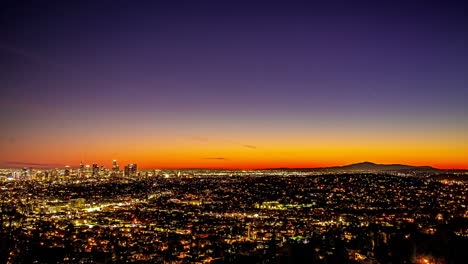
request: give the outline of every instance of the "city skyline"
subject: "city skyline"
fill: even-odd
[[[75,165],[83,159],[110,167],[113,158],[125,164],[138,163],[139,168],[201,168],[254,169],[280,167],[301,168],[336,166],[368,161],[384,164],[406,164],[447,169],[468,169],[468,110],[467,103],[468,41],[467,4],[452,1],[419,3],[403,1],[358,1],[351,3],[315,3],[296,1],[287,4],[277,1],[238,1],[227,3],[216,1],[174,1],[168,2],[142,1],[132,4],[128,1],[49,1],[37,2],[7,1],[1,8],[0,70],[2,71],[0,105],[0,167],[21,167],[25,164],[49,167]]]

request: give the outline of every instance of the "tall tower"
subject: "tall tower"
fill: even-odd
[[[127,164],[129,165],[125,166],[124,173],[125,176],[136,176],[137,174],[137,164]]]
[[[65,176],[70,176],[70,166],[65,166],[64,175]]]
[[[98,164],[94,163],[93,162],[92,169],[92,175],[95,176],[99,175],[99,169]]]
[[[119,171],[119,166],[117,164],[117,160],[113,160],[112,170],[115,171]]]
[[[84,173],[84,165],[82,161],[80,163],[79,171],[78,175],[79,173],[78,177],[79,176]]]
[[[29,179],[30,177],[30,172],[29,168],[25,167],[22,169],[22,178],[25,179]]]
[[[129,164],[130,169],[131,167],[131,172],[132,176],[135,176],[137,173],[137,164]]]
[[[127,177],[128,177],[130,173],[128,172],[130,171],[128,166],[125,166],[124,169],[124,176]]]

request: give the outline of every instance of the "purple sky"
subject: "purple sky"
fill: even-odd
[[[9,0],[1,6],[0,84],[2,88],[0,121],[7,127],[3,140],[39,127],[72,126],[63,120],[73,121],[73,126],[86,126],[93,122],[134,122],[137,127],[143,123],[173,121],[214,125],[227,119],[255,123],[269,121],[294,127],[305,123],[346,121],[364,125],[391,122],[400,127],[417,123],[419,127],[446,127],[451,131],[460,131],[468,127],[467,87],[468,65],[468,8],[462,1],[172,1],[141,1],[107,0],[83,1],[27,1]]]

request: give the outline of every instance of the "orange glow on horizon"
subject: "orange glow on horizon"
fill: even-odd
[[[127,127],[107,133],[105,129],[90,130],[87,134],[79,130],[51,133],[39,130],[34,133],[13,142],[0,141],[0,166],[5,167],[20,167],[24,164],[44,164],[44,168],[69,165],[77,167],[81,160],[86,164],[96,163],[110,167],[114,158],[121,167],[130,163],[137,163],[140,168],[214,168],[237,169],[288,168],[310,168],[340,166],[367,161],[382,164],[401,164],[419,166],[430,166],[442,169],[468,169],[468,142],[465,135],[456,130],[444,131],[432,131],[418,130],[392,131],[386,128],[370,129],[350,127],[339,129],[316,130],[312,128],[295,129],[289,130],[283,127],[261,127],[252,126],[248,131],[230,126],[199,128],[181,127],[173,130],[185,132],[173,134],[171,129],[161,130],[151,127],[144,127],[135,131]]]

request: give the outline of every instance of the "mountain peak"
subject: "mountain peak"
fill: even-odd
[[[373,170],[377,171],[392,170],[399,170],[418,169],[426,169],[424,170],[430,169],[430,170],[434,169],[433,167],[425,166],[416,166],[397,164],[377,164],[372,162],[366,161],[364,162],[358,163],[342,166],[336,167],[332,167],[333,169],[352,170]]]
[[[366,161],[364,162],[363,162],[352,164],[350,165],[377,165],[377,164],[372,162]]]

